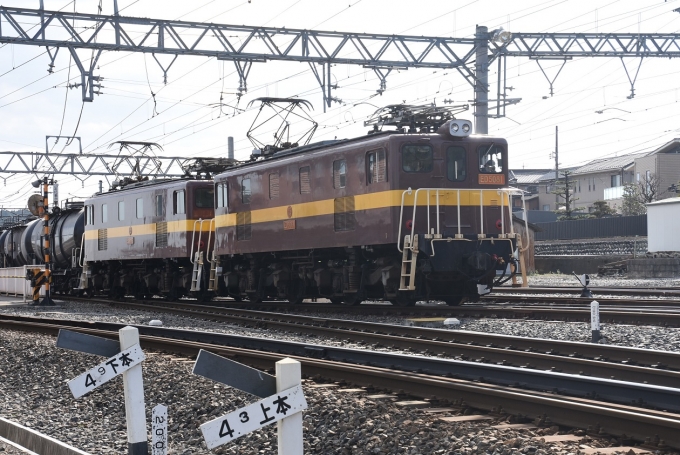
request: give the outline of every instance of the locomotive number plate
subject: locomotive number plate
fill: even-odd
[[[505,185],[505,174],[478,174],[478,184],[495,185]]]
[[[296,220],[284,220],[283,223],[283,229],[286,230],[295,230],[296,228]]]

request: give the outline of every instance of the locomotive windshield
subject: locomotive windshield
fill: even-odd
[[[489,145],[483,145],[478,148],[479,158],[479,168],[481,173],[503,173],[503,149],[493,144]]]
[[[446,150],[447,162],[447,176],[450,181],[464,181],[466,177],[466,152],[465,148],[458,146],[451,146]]]
[[[214,198],[214,193],[213,189],[209,188],[196,188],[194,199],[195,199],[195,208],[213,208]]]
[[[433,154],[432,147],[428,145],[405,145],[402,150],[402,167],[405,172],[413,172],[422,173],[431,172],[433,168]]]

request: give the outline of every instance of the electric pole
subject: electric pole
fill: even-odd
[[[559,172],[558,149],[558,126],[556,126],[555,129],[555,154],[554,152],[555,158],[555,187],[556,189],[557,185],[559,177]],[[556,205],[555,210],[558,210],[559,201],[559,197],[560,196],[556,195]]]

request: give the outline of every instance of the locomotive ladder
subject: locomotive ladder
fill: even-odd
[[[200,284],[202,275],[203,267],[204,252],[200,251],[195,253],[195,258],[193,266],[192,278],[190,291],[195,292],[200,291]]]
[[[410,235],[406,235],[404,239],[400,284],[400,291],[410,291],[415,290],[415,277],[418,251],[418,235],[413,236],[413,242]]]
[[[217,272],[217,261],[214,256],[216,256],[213,249],[213,257],[210,261],[210,272],[209,277],[208,290],[213,291],[218,291]]]

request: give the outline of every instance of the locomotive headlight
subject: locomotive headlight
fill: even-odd
[[[452,136],[457,137],[465,137],[469,135],[471,131],[471,122],[467,120],[461,120],[455,119],[450,121],[448,129],[448,133]]]

